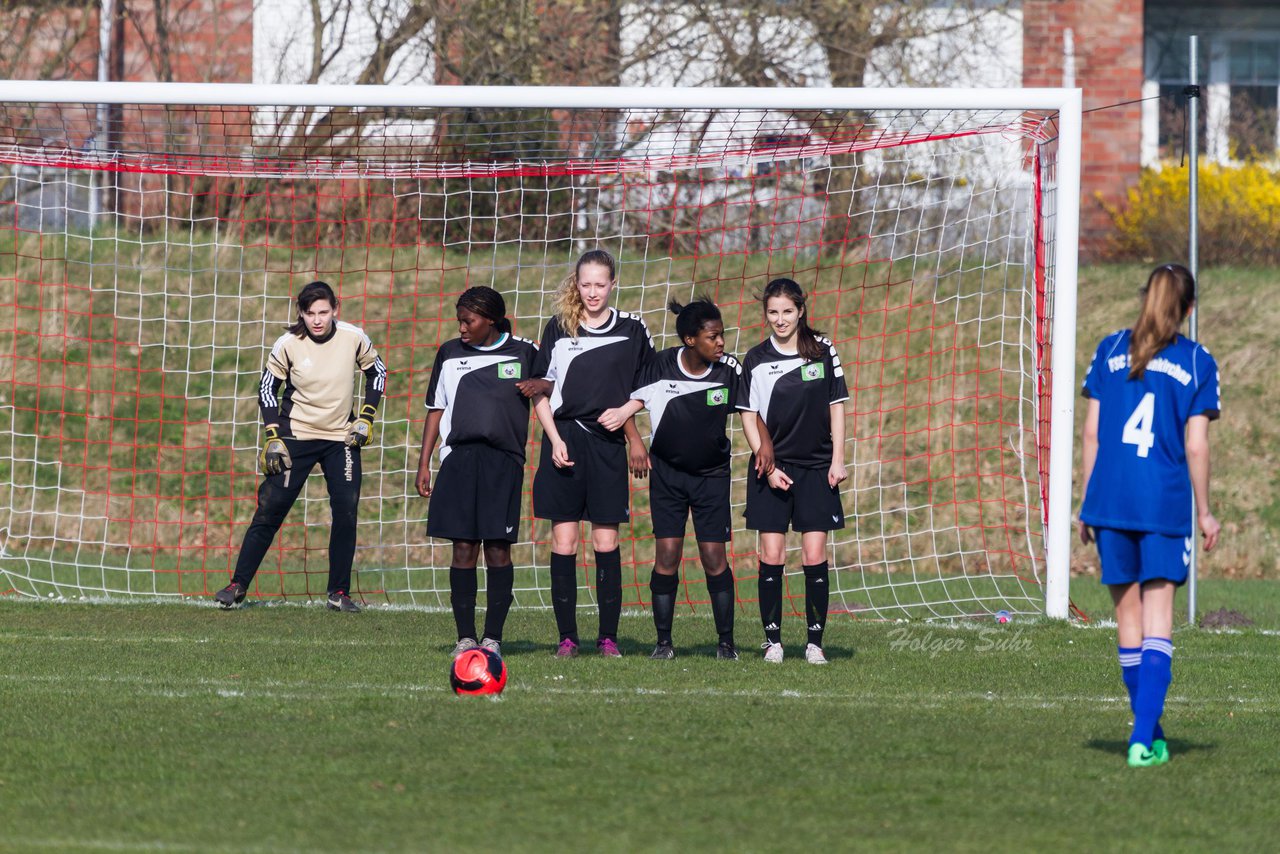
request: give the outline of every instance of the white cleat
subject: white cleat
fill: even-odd
[[[459,640],[453,649],[451,655],[454,660],[458,658],[465,652],[478,648],[479,644],[474,639],[468,638],[464,638]]]
[[[821,647],[811,643],[806,646],[805,653],[806,660],[809,664],[818,665],[826,665],[828,662]]]
[[[781,663],[784,658],[784,650],[781,643],[774,643],[766,641],[762,646],[764,650],[764,661],[771,663]]]

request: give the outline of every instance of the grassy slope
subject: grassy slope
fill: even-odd
[[[225,615],[208,608],[144,605],[0,604],[0,732],[0,850],[503,850],[810,850],[858,846],[880,849],[1095,845],[1116,849],[1250,849],[1270,844],[1280,689],[1272,676],[1277,635],[1179,630],[1175,682],[1165,720],[1175,757],[1168,767],[1134,772],[1122,762],[1129,717],[1114,661],[1113,633],[1105,629],[1038,623],[959,628],[836,620],[829,634],[827,669],[806,666],[793,645],[781,667],[765,665],[752,647],[737,665],[712,660],[709,620],[681,614],[675,632],[681,656],[669,664],[645,659],[652,627],[646,615],[624,617],[622,661],[552,659],[549,614],[517,611],[507,627],[510,686],[500,702],[453,698],[444,679],[451,624],[448,614],[378,610],[350,619],[314,607],[260,606]],[[1267,584],[1209,582],[1205,592],[1236,608],[1253,602],[1260,626],[1280,627],[1280,596]],[[739,639],[755,642],[754,619],[741,615]],[[790,619],[785,639],[796,642],[802,627]]]
[[[1220,546],[1214,554],[1202,555],[1201,572],[1204,576],[1238,578],[1276,578],[1280,521],[1280,416],[1276,410],[1280,397],[1280,351],[1275,346],[1275,331],[1280,325],[1280,302],[1274,298],[1275,270],[1213,269],[1201,274],[1199,336],[1218,360],[1222,377],[1223,411],[1221,420],[1211,427],[1210,436],[1213,453],[1212,498],[1215,513],[1225,528]],[[1080,272],[1077,377],[1081,379],[1099,339],[1111,331],[1131,325],[1138,310],[1137,289],[1144,284],[1150,266],[1089,266]],[[1097,577],[1097,552],[1076,545],[1072,565]],[[1084,407],[1077,405],[1077,423],[1082,423]]]

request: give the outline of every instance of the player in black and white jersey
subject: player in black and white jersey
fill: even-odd
[[[451,601],[458,637],[453,657],[480,645],[500,655],[504,624],[513,598],[512,543],[517,540],[529,419],[529,402],[516,385],[530,376],[538,348],[532,342],[513,335],[502,295],[488,286],[467,289],[456,302],[459,337],[445,342],[437,352],[426,397],[428,415],[424,425],[416,485],[419,494],[429,498],[427,535],[453,541],[449,575]],[[483,639],[477,640],[475,613],[478,585],[476,569],[482,544],[487,570],[487,606]],[[433,487],[430,462],[438,439],[441,443],[439,472]]]
[[[649,586],[658,641],[650,658],[664,661],[674,658],[672,627],[687,518],[692,510],[695,532],[718,637],[717,659],[738,660],[733,631],[735,596],[734,576],[727,560],[725,543],[731,538],[730,489],[730,442],[726,432],[727,420],[743,393],[741,365],[724,351],[724,328],[720,310],[710,299],[699,298],[684,306],[674,299],[667,306],[677,315],[676,330],[683,344],[660,352],[642,373],[640,385],[632,394],[633,404],[641,402],[649,409],[652,431],[651,445],[650,504],[655,542],[655,562]]]
[[[826,558],[828,531],[844,527],[844,514],[837,486],[847,477],[844,461],[844,405],[848,392],[839,357],[832,343],[808,327],[804,291],[793,279],[781,278],[770,281],[762,296],[766,322],[772,334],[745,355],[743,367],[747,396],[738,406],[744,410],[743,428],[754,453],[769,452],[759,435],[758,422],[763,422],[772,441],[773,466],[752,477],[747,478],[746,527],[760,532],[759,603],[765,635],[765,661],[781,662],[783,658],[780,629],[786,533],[789,527],[801,533],[808,633],[805,659],[812,664],[826,664],[822,641],[828,610],[829,567]]]
[[[535,516],[552,521],[551,593],[560,640],[556,655],[571,658],[578,653],[576,560],[581,519],[591,522],[599,606],[598,652],[608,657],[620,656],[617,641],[622,592],[618,526],[629,519],[629,470],[638,477],[648,472],[648,456],[633,420],[622,411],[637,383],[639,371],[654,354],[647,328],[639,316],[611,308],[607,301],[617,282],[615,260],[599,248],[583,254],[558,291],[556,316],[547,322],[531,379],[520,383],[522,392],[535,399],[535,409],[545,434],[532,492]]]
[[[339,302],[327,282],[315,281],[303,287],[297,298],[298,318],[273,345],[259,384],[258,399],[265,430],[259,462],[265,477],[258,491],[257,507],[242,544],[231,583],[215,594],[215,600],[226,609],[242,602],[276,534],[301,491],[312,468],[318,463],[327,482],[332,516],[329,545],[328,609],[355,613],[361,609],[348,595],[356,541],[357,511],[362,479],[360,450],[369,440],[378,405],[385,391],[386,368],[367,335],[360,328],[338,320]],[[358,416],[354,414],[353,370],[365,374],[364,402]]]

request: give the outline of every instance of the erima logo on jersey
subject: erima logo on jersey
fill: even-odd
[[[497,366],[499,379],[521,379],[521,364],[517,362],[507,362],[501,363]]]
[[[802,376],[802,380],[807,381],[822,379],[825,374],[823,363],[811,363],[803,367],[801,372]]]
[[[727,403],[727,389],[722,388],[708,390],[706,397],[706,402],[708,406],[719,406]]]

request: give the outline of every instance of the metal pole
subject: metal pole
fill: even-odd
[[[97,77],[99,82],[109,81],[109,66],[110,42],[114,17],[113,0],[101,0],[99,11],[99,48],[97,68]],[[105,149],[108,106],[104,103],[98,103],[96,113],[96,127],[93,137],[93,145],[96,152]],[[89,225],[91,233],[96,227],[100,208],[98,194],[98,170],[90,170],[89,209]]]
[[[1188,137],[1189,170],[1188,221],[1188,268],[1198,282],[1198,121],[1200,90],[1198,84],[1198,37],[1192,34],[1189,38],[1189,84],[1187,92],[1189,126]],[[1193,528],[1188,580],[1188,623],[1192,626],[1196,625],[1198,548],[1194,545],[1199,539],[1195,536],[1197,513],[1193,491],[1191,511]],[[1198,339],[1198,310],[1202,288],[1197,284],[1196,301],[1189,316],[1189,336],[1193,341]]]

